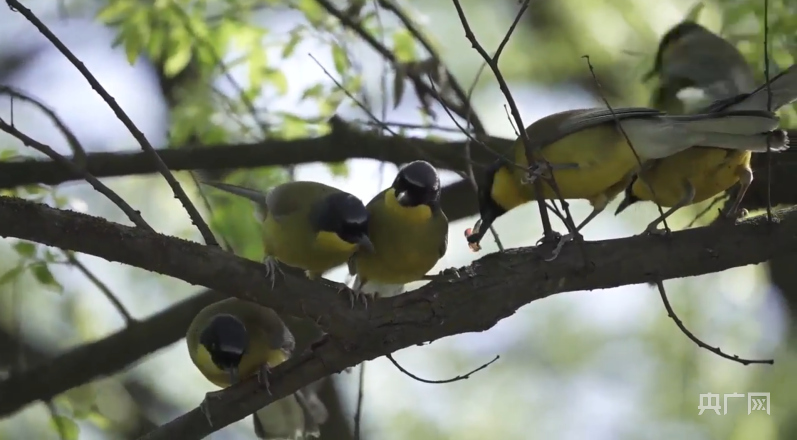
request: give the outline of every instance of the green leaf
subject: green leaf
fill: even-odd
[[[295,50],[297,46],[301,41],[302,34],[298,31],[292,31],[290,38],[287,44],[283,48],[281,54],[282,58],[288,58],[292,55]]]
[[[24,265],[19,265],[5,272],[0,278],[0,285],[4,285],[14,280],[24,269]]]
[[[13,246],[17,253],[21,256],[27,258],[31,258],[35,256],[36,250],[36,244],[29,242],[22,241],[14,244]]]
[[[319,25],[327,16],[326,12],[320,5],[316,0],[299,0],[298,5],[298,9],[303,12],[308,21],[315,26]]]
[[[63,440],[75,440],[79,439],[80,429],[76,422],[70,418],[60,415],[56,415],[51,418],[50,424],[51,428],[55,430]]]
[[[117,21],[125,17],[137,6],[136,2],[125,0],[113,0],[108,2],[106,6],[100,9],[95,17],[99,21],[103,23],[109,23]]]
[[[343,48],[338,45],[333,44],[331,47],[332,51],[332,56],[336,71],[342,76],[344,76],[348,70],[349,64],[349,60],[347,55]]]
[[[43,285],[59,292],[63,292],[63,287],[55,278],[50,270],[48,265],[43,262],[36,262],[30,266],[33,274],[37,281],[39,281]]]
[[[328,169],[333,176],[338,177],[349,177],[349,170],[345,162],[340,162],[338,163],[330,163],[326,164]]]
[[[288,91],[288,81],[286,76],[282,70],[268,69],[266,76],[267,81],[275,87],[279,95],[285,95]]]
[[[319,83],[306,89],[301,96],[301,101],[309,98],[318,98],[322,97],[325,89],[323,84]]]
[[[416,60],[416,43],[414,38],[408,30],[404,29],[400,29],[392,35],[394,53],[398,61],[402,63],[410,62]]]
[[[132,65],[135,63],[144,47],[144,43],[141,38],[141,36],[135,24],[131,22],[125,22],[119,34],[118,43],[122,43],[127,57],[128,62]]]
[[[167,77],[173,77],[179,73],[187,66],[191,59],[192,55],[192,47],[190,43],[183,43],[178,45],[175,51],[169,55],[164,64],[164,72]]]
[[[696,22],[700,14],[704,7],[703,1],[699,1],[688,11],[683,20],[695,21]]]

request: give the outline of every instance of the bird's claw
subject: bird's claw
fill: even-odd
[[[539,246],[543,244],[550,243],[558,242],[562,239],[562,235],[556,231],[552,231],[548,234],[546,234],[535,243],[535,246]]]
[[[213,400],[217,400],[222,398],[222,391],[215,391],[206,393],[204,400],[200,403],[200,410],[206,418],[208,422],[209,426],[213,426],[209,404],[210,405],[209,401]]]
[[[275,286],[277,273],[284,276],[284,274],[277,261],[274,257],[267,256],[263,259],[263,263],[266,268],[266,276],[271,282],[271,288],[273,289]]]
[[[545,258],[545,262],[550,262],[556,259],[559,255],[563,247],[567,242],[572,241],[575,237],[575,233],[569,233],[565,235],[560,237],[557,244],[549,258]]]
[[[271,370],[267,365],[263,364],[258,369],[256,376],[257,381],[260,386],[265,389],[268,394],[271,394],[270,388],[270,384],[268,376],[271,374]]]

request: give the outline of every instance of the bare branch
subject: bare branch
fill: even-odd
[[[705,343],[688,330],[683,323],[675,313],[670,304],[665,291],[662,281],[656,281],[656,285],[660,294],[661,298],[669,316],[686,336],[698,346],[707,350],[723,358],[737,362],[743,365],[756,364],[774,364],[774,359],[758,360],[745,359],[735,355],[729,355],[725,353],[718,347],[712,347]]]
[[[404,374],[413,379],[420,382],[430,384],[446,384],[468,379],[474,374],[486,368],[490,365],[498,360],[501,357],[498,355],[490,361],[471,371],[463,375],[459,375],[453,378],[442,380],[431,380],[420,378],[402,367],[394,358],[391,354],[387,354],[386,357],[396,368]]]
[[[116,116],[126,127],[141,146],[144,151],[148,153],[172,189],[175,195],[182,203],[193,223],[199,230],[207,245],[218,246],[212,232],[177,181],[144,135],[136,126],[114,99],[102,86],[87,68],[34,14],[17,0],[7,0],[8,7],[21,14],[43,34],[69,61],[83,76],[91,86],[102,98],[113,111]]]
[[[139,212],[132,208],[128,203],[112,190],[87,171],[72,161],[59,154],[50,147],[39,142],[31,138],[0,118],[0,129],[21,141],[25,145],[30,147],[46,155],[59,165],[75,174],[80,175],[97,191],[102,194],[123,211],[130,221],[135,225],[149,231],[155,231],[146,222],[142,217]]]
[[[127,309],[105,283],[101,280],[71,252],[64,252],[68,262],[82,273],[101,291],[108,301],[112,303],[117,310],[123,317],[125,320],[127,326],[136,323],[136,319],[132,317],[132,316]]]

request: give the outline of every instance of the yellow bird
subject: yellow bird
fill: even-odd
[[[429,162],[418,160],[401,167],[391,186],[375,196],[366,206],[370,217],[368,234],[374,246],[375,252],[356,252],[349,263],[350,274],[355,276],[353,287],[356,297],[362,294],[384,297],[394,296],[403,292],[405,284],[422,279],[446,253],[448,241],[448,220],[440,206],[441,185],[437,170]]]
[[[225,388],[254,375],[267,388],[269,371],[289,358],[295,346],[294,338],[279,316],[271,309],[235,298],[229,298],[210,305],[201,310],[192,321],[187,332],[186,341],[191,360],[202,374],[211,382],[220,387]],[[255,433],[259,439],[278,440],[293,440],[320,436],[319,426],[325,422],[327,415],[326,409],[315,395],[315,388],[308,387],[258,410],[253,416]],[[212,425],[210,412],[204,401],[201,409]],[[207,394],[206,400],[218,397],[217,391]]]
[[[765,111],[728,111],[682,116],[672,116],[653,109],[641,108],[617,108],[613,113],[608,109],[587,109],[566,111],[545,117],[531,124],[526,130],[528,137],[536,147],[535,159],[544,158],[550,163],[553,176],[563,199],[587,199],[593,207],[592,213],[576,227],[576,231],[563,237],[560,244],[571,238],[607,206],[610,201],[624,190],[640,167],[637,158],[616,125],[616,116],[642,162],[669,156],[696,145],[719,146],[739,150],[765,150],[767,142],[773,136],[766,133],[778,128],[779,119],[773,113]],[[507,159],[500,159],[484,173],[479,189],[480,218],[472,230],[465,231],[472,250],[479,250],[479,242],[495,219],[518,206],[532,200],[557,198],[548,183],[542,182],[543,197],[538,196],[529,180],[525,150],[522,140],[518,139],[513,146],[513,154]],[[774,148],[783,147],[774,141]]]
[[[262,223],[262,236],[265,254],[264,259],[272,285],[279,270],[277,261],[306,271],[307,276],[312,279],[319,277],[323,272],[345,263],[357,249],[374,250],[368,235],[368,212],[360,199],[351,194],[321,183],[305,181],[294,181],[277,186],[265,193],[235,185],[213,182],[203,182],[215,188],[252,200],[257,206],[256,215]]]
[[[651,106],[671,114],[679,114],[690,113],[689,108],[701,108],[715,101],[750,92],[756,87],[754,74],[744,57],[734,45],[700,25],[690,20],[684,20],[669,30],[661,39],[652,69],[642,80],[658,77],[660,82],[651,97]],[[687,106],[679,96],[688,97],[691,93],[698,105]]]
[[[752,153],[766,152],[766,147],[746,150],[734,150],[723,148],[712,148],[700,145],[653,162],[640,172],[640,178],[634,177],[616,211],[615,216],[638,201],[653,201],[664,207],[670,208],[648,225],[646,232],[658,232],[657,226],[680,208],[706,200],[722,193],[738,183],[742,185],[728,213],[727,218],[737,219],[740,204],[753,179],[753,173],[750,163]],[[793,65],[769,81],[769,89],[772,95],[771,108],[775,111],[797,99],[797,65]],[[763,110],[767,108],[768,89],[765,83],[751,93],[738,95],[715,103],[704,111],[708,112],[746,110]],[[777,130],[770,133],[771,151],[780,152],[789,148],[789,138],[785,131]]]

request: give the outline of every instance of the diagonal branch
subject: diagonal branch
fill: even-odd
[[[24,16],[63,56],[77,69],[90,85],[101,97],[112,110],[116,116],[125,126],[154,163],[186,210],[192,222],[198,228],[207,245],[218,246],[214,236],[209,227],[204,221],[196,208],[192,203],[185,192],[158,155],[158,153],[115,100],[102,86],[99,82],[83,63],[73,54],[31,10],[25,7],[17,0],[6,0],[8,7]]]

